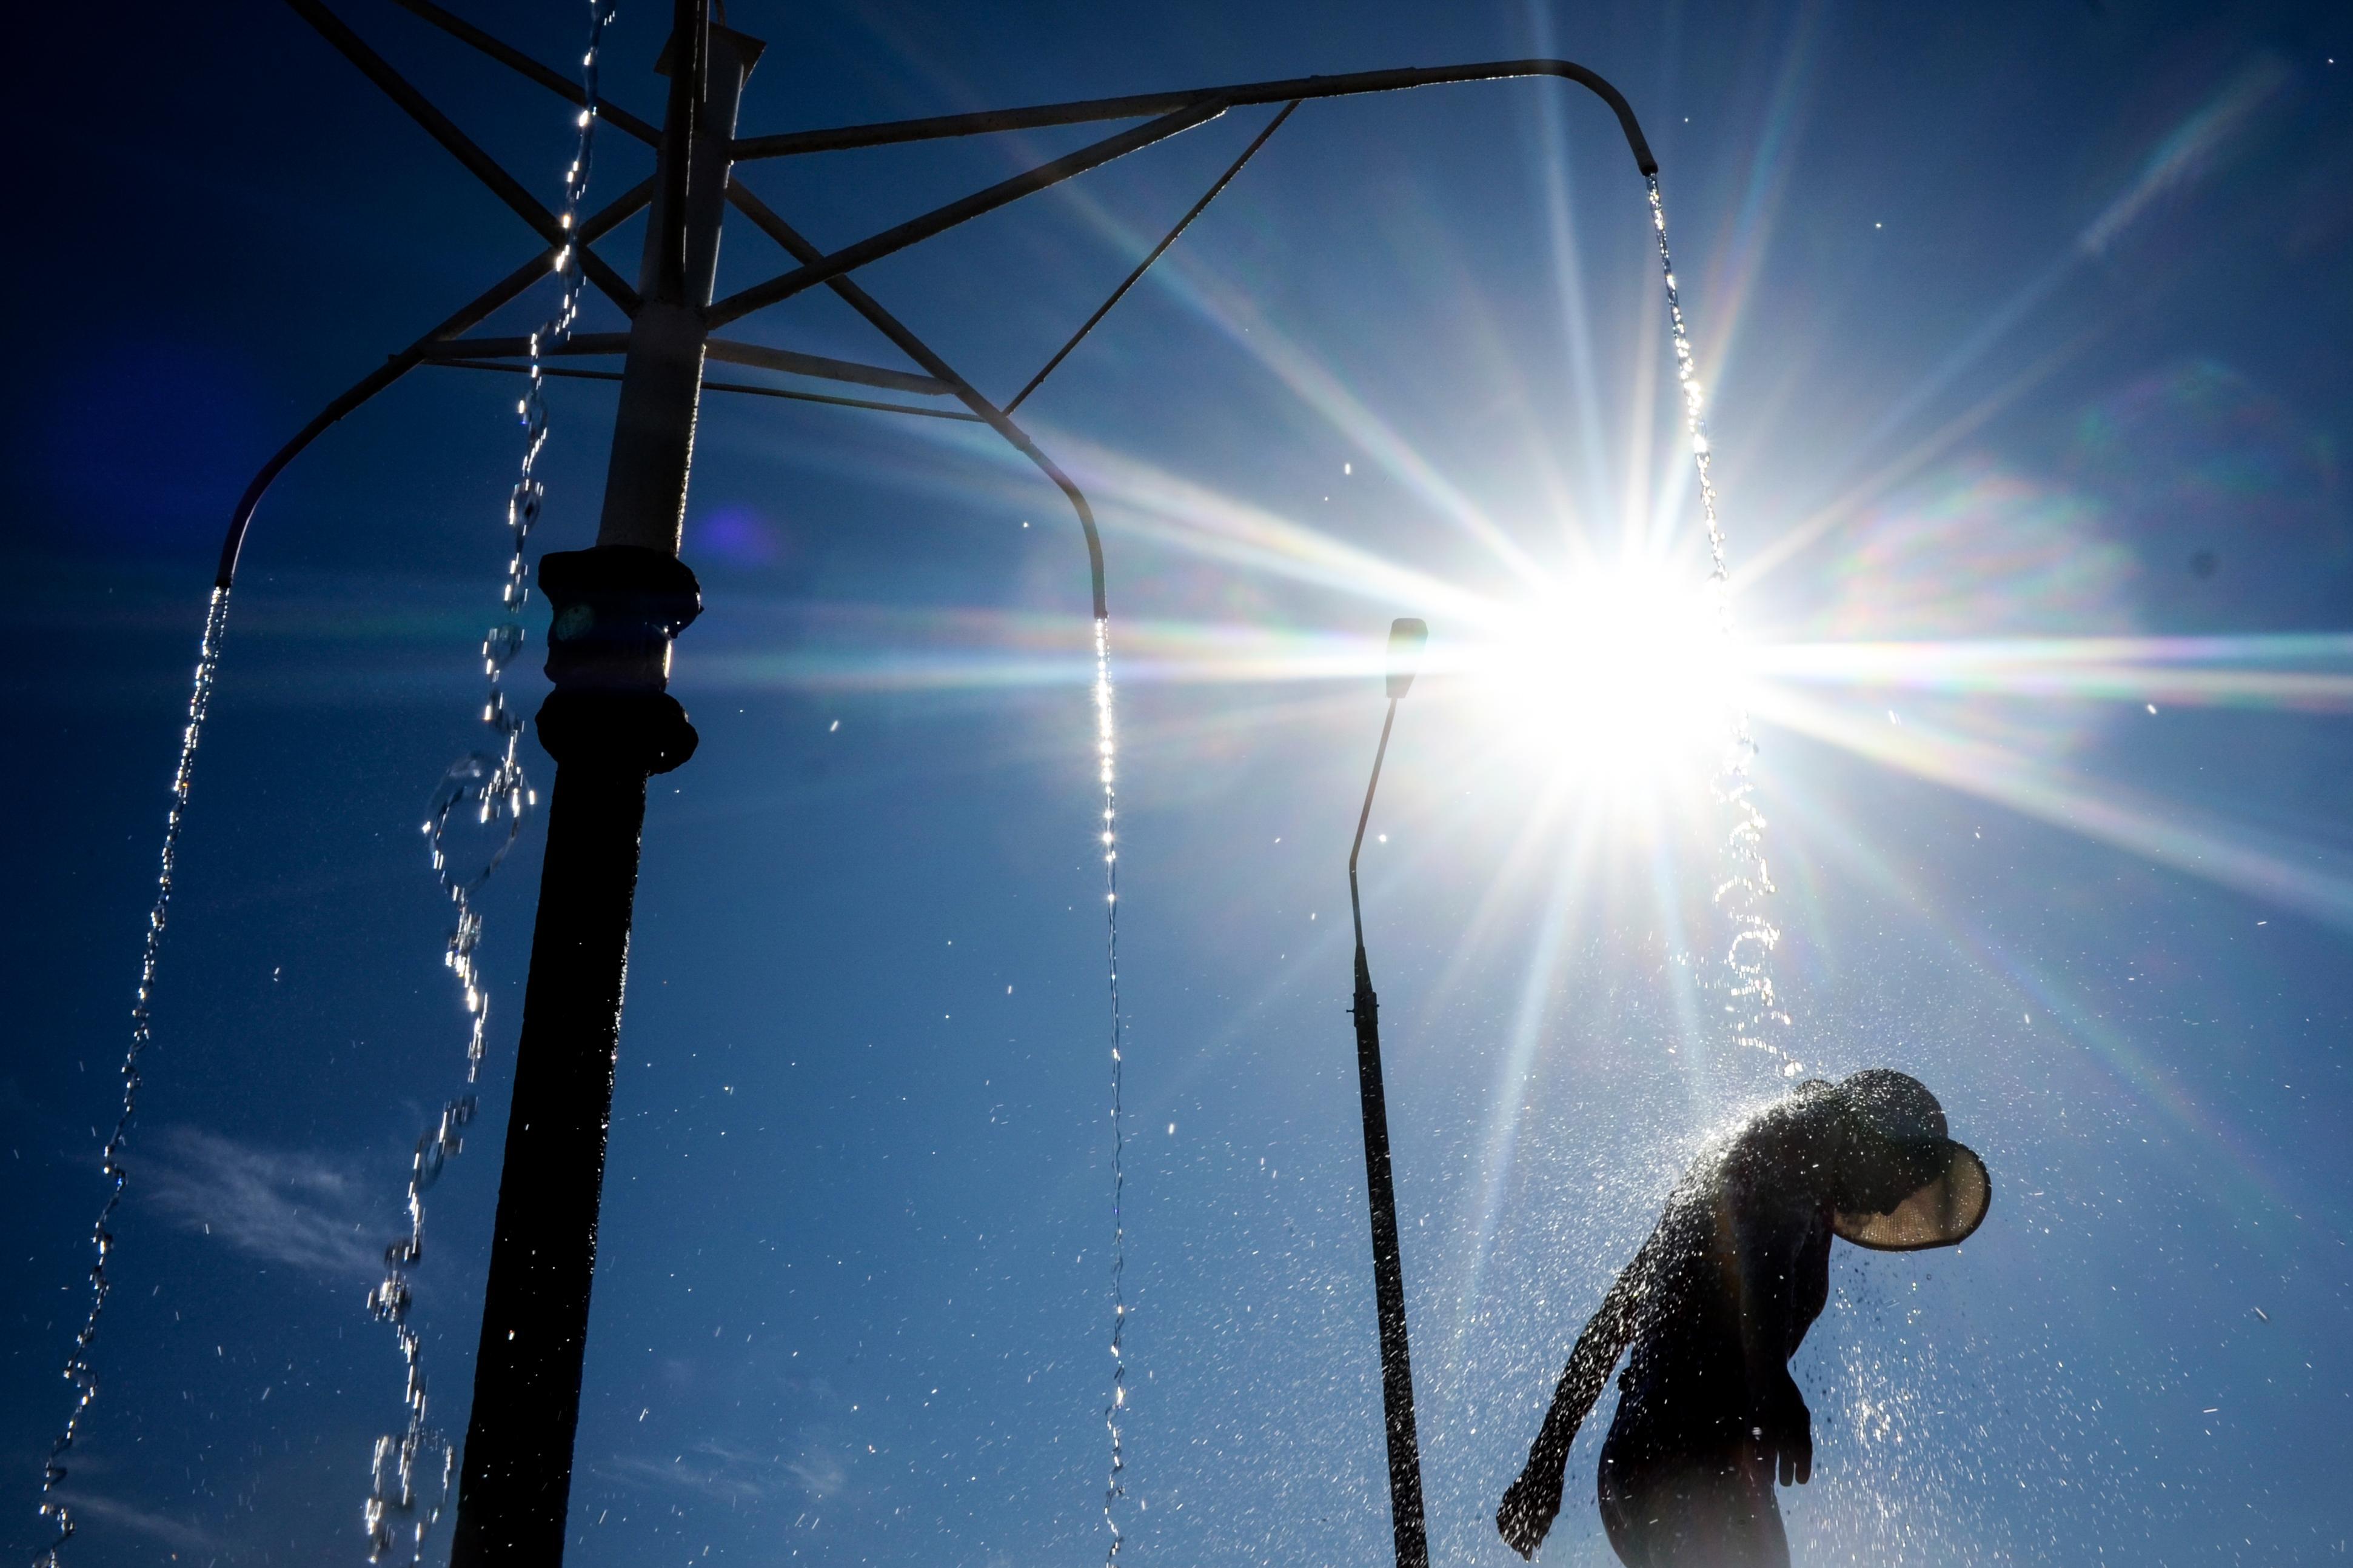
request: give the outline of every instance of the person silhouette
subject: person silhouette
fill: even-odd
[[[1785,1568],[1790,1561],[1774,1485],[1805,1484],[1812,1469],[1811,1415],[1787,1365],[1826,1303],[1832,1236],[1877,1250],[1906,1251],[1959,1244],[1978,1228],[1990,1202],[1990,1177],[1976,1153],[1949,1138],[1942,1106],[1920,1081],[1889,1068],[1862,1070],[1835,1084],[1816,1080],[1757,1111],[1702,1152],[1671,1194],[1662,1218],[1577,1338],[1523,1472],[1504,1494],[1495,1521],[1505,1542],[1531,1560],[1559,1512],[1569,1447],[1622,1352],[1631,1350],[1615,1416],[1600,1453],[1597,1502],[1612,1548],[1628,1568]]]

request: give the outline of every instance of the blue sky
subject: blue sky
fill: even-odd
[[[1103,516],[1120,682],[1123,992],[1131,1141],[1128,1561],[1244,1564],[1377,1561],[1388,1550],[1377,1381],[1348,1019],[1345,859],[1379,719],[1378,646],[1391,616],[1427,616],[1432,669],[1404,706],[1366,850],[1434,1549],[1447,1562],[1512,1562],[1488,1524],[1568,1343],[1707,1131],[1790,1080],[1869,1064],[1922,1076],[1996,1181],[1985,1229],[1923,1258],[1840,1250],[1832,1300],[1799,1361],[1820,1461],[1783,1497],[1801,1562],[2319,1563],[2353,1527],[2339,1473],[2352,1376],[2353,111],[2343,16],[2320,6],[822,6],[733,10],[770,47],[747,95],[750,132],[1314,72],[1533,55],[1580,60],[1632,101],[1662,163],[1666,212],[1707,390],[1757,752],[1779,998],[1773,1052],[1735,1046],[1725,1022],[1729,934],[1710,747],[1653,723],[1732,667],[1690,611],[1706,571],[1642,187],[1609,115],[1571,89],[1524,82],[1305,107],[1020,416]],[[676,659],[700,754],[656,784],[647,831],[574,1500],[578,1563],[1080,1564],[1100,1559],[1110,1330],[1107,1004],[1083,552],[1059,498],[972,427],[773,400],[706,401],[684,548],[709,607]],[[511,379],[419,371],[302,458],[265,503],[204,745],[133,1148],[101,1392],[73,1469],[84,1564],[359,1561],[370,1445],[400,1423],[398,1360],[364,1303],[417,1138],[463,1077],[464,1027],[417,824],[448,759],[476,744],[480,633],[494,616],[518,453]],[[20,1194],[0,1219],[10,1253],[0,1538],[28,1553],[41,1456],[64,1408],[142,921],[205,591],[227,513],[259,463],[333,393],[529,255],[529,235],[287,11],[26,18],[11,116],[23,142],[1,532],[17,610],[6,619],[8,952],[0,1092]],[[1265,122],[1240,111],[860,275],[983,390],[1008,397]],[[432,1196],[417,1321],[438,1423],[461,1432],[537,875],[540,824],[490,885],[484,1112]],[[754,168],[746,177],[821,243],[839,245],[1087,139],[1023,134]],[[343,13],[552,203],[565,115],[392,7]],[[556,383],[537,543],[586,543],[611,399]],[[896,364],[846,311],[805,296],[745,328],[761,342]],[[605,79],[617,102],[653,114],[655,9],[624,4]],[[1543,1561],[1609,1561],[1589,1506],[1605,1402]],[[551,61],[576,49],[578,8],[468,13]],[[607,134],[592,205],[646,170]],[[780,259],[730,232],[723,288]]]

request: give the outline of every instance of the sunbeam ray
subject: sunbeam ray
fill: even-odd
[[[2109,781],[2090,781],[1993,743],[1941,732],[1922,724],[1885,725],[1777,684],[1760,687],[1756,713],[1767,723],[1834,745],[1875,763],[1952,787],[2257,899],[2297,910],[2340,930],[2353,930],[2353,876],[2311,868],[2308,853],[2291,858],[2286,846],[2259,842],[2252,833]]]

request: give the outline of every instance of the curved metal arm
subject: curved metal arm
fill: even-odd
[[[413,344],[335,399],[265,463],[238,500],[223,544],[216,576],[216,588],[232,588],[242,545],[251,520],[264,494],[287,466],[328,428],[383,391],[423,360],[422,347]]]
[[[837,274],[824,279],[825,285],[873,325],[1025,457],[1063,492],[1077,515],[1088,551],[1093,615],[1099,622],[1107,616],[1104,560],[1097,524],[1084,493],[1012,420],[849,277]],[[727,199],[805,267],[823,259],[825,254],[771,209],[738,180],[731,180]]]
[[[1361,972],[1366,964],[1358,888],[1358,862],[1362,843],[1397,712],[1398,699],[1390,697],[1365,798],[1348,861],[1348,874],[1358,968]]]
[[[265,463],[239,500],[226,533],[216,572],[216,587],[231,588],[246,533],[261,499],[282,470],[322,433],[426,360],[434,345],[470,331],[550,271],[554,252],[549,250],[523,265],[336,398]],[[581,252],[586,255],[587,242],[619,226],[650,200],[653,182],[646,180],[625,194],[581,225]]]
[[[1600,97],[1616,115],[1642,175],[1654,175],[1659,169],[1628,101],[1608,80],[1587,68],[1565,59],[1534,58],[1432,68],[1411,68],[1190,89],[737,139],[733,154],[739,161],[1107,120],[1160,116],[1219,100],[1231,107],[1408,89],[1424,86],[1548,76],[1578,83]]]

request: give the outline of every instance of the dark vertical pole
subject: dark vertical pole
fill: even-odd
[[[1356,932],[1354,1016],[1369,1208],[1393,1527],[1398,1568],[1428,1568],[1429,1560],[1402,1272],[1377,1022],[1377,1000],[1369,976],[1357,887],[1357,859],[1397,710],[1398,696],[1391,696],[1349,863],[1351,902]]]
[[[662,182],[649,226],[640,311],[634,319],[596,547],[544,557],[540,582],[554,611],[547,670],[556,688],[538,715],[539,740],[559,764],[551,791],[548,834],[450,1561],[453,1568],[554,1568],[562,1560],[647,784],[691,757],[696,732],[666,689],[672,639],[700,611],[699,585],[678,554],[700,395],[704,338],[737,100],[759,43],[710,26],[698,0],[681,0],[665,61],[672,79],[662,145]]]

